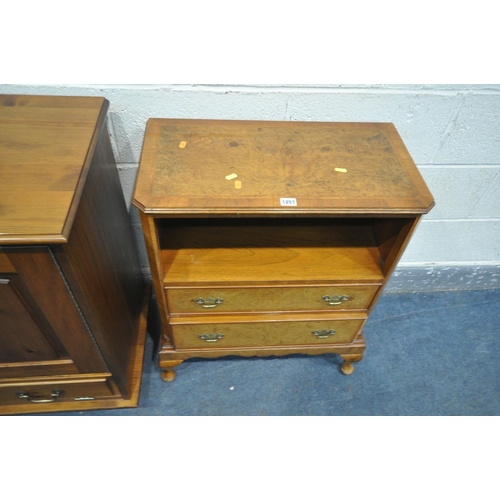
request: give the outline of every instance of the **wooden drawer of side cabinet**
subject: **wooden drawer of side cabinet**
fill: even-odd
[[[366,310],[379,287],[375,285],[357,286],[350,285],[346,286],[337,285],[335,286],[296,287],[217,288],[204,288],[166,289],[169,310],[170,314],[183,314],[215,312],[230,312],[305,311],[347,310],[351,309]]]
[[[90,400],[116,397],[120,396],[110,378],[106,375],[101,376],[97,374],[90,377],[69,379],[65,378],[60,380],[48,379],[44,380],[24,379],[24,381],[19,379],[13,379],[0,382],[0,404],[5,405],[17,405],[21,404],[34,405],[38,406],[43,404],[49,407],[51,403],[62,402]]]
[[[188,349],[203,349],[270,346],[331,344],[346,343],[351,343],[356,337],[363,325],[364,320],[327,320],[299,321],[276,321],[233,323],[183,324],[171,325],[177,350]]]

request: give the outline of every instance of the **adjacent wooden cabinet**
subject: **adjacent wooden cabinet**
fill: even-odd
[[[342,373],[352,374],[354,362],[361,360],[366,347],[363,327],[422,215],[435,205],[431,195],[394,126],[389,123],[321,123],[150,119],[147,126],[133,202],[140,212],[163,329],[159,361],[166,382],[175,378],[174,367],[192,357],[252,356],[336,353],[343,357]]]
[[[0,414],[13,414],[137,406],[144,351],[149,291],[143,280],[134,239],[106,127],[107,102],[104,98],[1,95],[0,100]]]

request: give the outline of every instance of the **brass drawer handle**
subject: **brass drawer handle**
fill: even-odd
[[[317,330],[310,332],[319,339],[324,339],[329,337],[335,334],[337,332],[334,330],[322,330],[320,331]]]
[[[202,334],[198,335],[200,339],[205,341],[208,342],[216,342],[224,337],[224,335],[222,334],[217,334],[211,333],[209,334]]]
[[[26,392],[18,392],[17,394],[20,399],[27,399],[33,403],[47,403],[56,402],[59,396],[64,394],[64,390],[54,390],[50,395],[46,397],[42,396],[33,396]]]
[[[194,299],[194,303],[195,302],[200,305],[204,308],[213,308],[217,306],[218,305],[223,303],[223,299],[221,298],[215,298],[215,299],[210,297],[206,298],[200,298]]]
[[[326,301],[330,306],[334,306],[341,305],[343,301],[344,302],[349,300],[351,298],[347,295],[342,295],[340,296],[338,294],[331,296],[327,295],[322,297],[322,300]]]

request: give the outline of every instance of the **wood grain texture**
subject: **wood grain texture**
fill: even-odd
[[[74,362],[80,373],[91,372],[103,372],[107,369],[91,337],[76,305],[69,294],[66,286],[53,260],[47,247],[14,247],[4,248],[8,254],[10,261],[15,265],[17,273],[36,304],[37,309],[49,327],[44,328],[46,336],[53,330],[52,342],[57,342],[64,346],[64,350]],[[16,357],[10,361],[16,362],[21,360]],[[24,294],[25,300],[28,294]]]
[[[0,137],[0,307],[5,333],[0,341],[0,386],[9,391],[0,390],[0,414],[32,413],[66,410],[136,406],[138,402],[146,332],[146,317],[151,290],[145,284],[140,267],[135,240],[110,143],[105,120],[109,103],[103,98],[75,98],[39,96],[0,96]],[[35,391],[34,401],[16,399],[15,390]],[[38,386],[44,386],[50,393],[40,398],[50,403],[37,403]],[[50,394],[60,384],[65,385],[64,394],[54,398]]]
[[[346,213],[425,213],[432,208],[434,201],[414,163],[392,123],[274,122],[161,119],[149,119],[141,159],[142,174],[136,185],[134,204],[144,212],[154,214],[209,213],[239,214],[244,213],[270,213],[295,214],[320,212],[325,214]],[[298,206],[284,208],[281,204],[280,198],[295,198]],[[238,185],[233,181],[237,175]]]
[[[8,402],[0,399],[0,415],[34,414],[55,411],[81,411],[95,409],[106,409],[136,407],[139,400],[144,356],[150,295],[150,290],[148,286],[145,292],[140,320],[138,338],[134,349],[132,362],[130,366],[130,382],[129,397],[125,398],[121,396],[109,373],[100,374],[96,373],[68,376],[47,372],[48,377],[42,377],[30,378],[29,371],[20,375],[18,380],[1,381],[6,389]],[[54,389],[61,388],[61,384],[72,384],[75,388],[67,391],[67,386],[63,388],[66,392],[65,398],[55,402],[46,404],[29,403],[12,397],[12,391],[18,392],[19,385],[28,384],[28,389],[30,383],[39,387],[43,386]],[[82,401],[70,399],[73,394],[77,397],[84,397],[88,396],[96,398]],[[84,391],[79,388],[82,383],[88,384]],[[109,396],[110,390],[114,397]],[[104,382],[105,388],[101,387]],[[79,392],[74,394],[75,389]],[[90,390],[94,388],[98,390]]]
[[[408,244],[421,219],[421,216],[417,216],[409,219],[402,219],[402,223],[387,223],[383,224],[383,230],[379,226],[375,231],[381,230],[378,236],[379,238],[381,233],[387,236],[386,229],[391,226],[393,236],[389,237],[391,244],[385,245],[386,257],[384,263],[384,271],[389,278],[392,275]],[[369,308],[369,314],[376,305],[388,283],[388,279],[386,279],[382,286],[378,290]],[[394,228],[399,228],[399,231],[394,232]]]
[[[349,320],[341,319],[328,321],[319,319],[307,321],[294,320],[287,322],[276,321],[270,322],[251,321],[243,323],[219,323],[188,325],[176,325],[172,327],[176,348],[180,350],[193,348],[198,349],[206,348],[211,349],[215,344],[201,339],[199,335],[222,335],[220,339],[216,340],[216,347],[223,348],[269,346],[319,345],[342,343],[351,343],[364,324],[364,320]],[[314,336],[313,332],[321,332]]]
[[[0,382],[0,402],[4,405],[21,405],[27,407],[40,406],[45,407],[45,411],[49,411],[54,405],[58,405],[79,398],[116,398],[120,396],[110,381],[110,373],[105,374],[95,374],[90,378],[57,379],[53,378],[44,381],[40,379],[36,380],[23,379],[10,381],[5,383]],[[26,392],[34,399],[54,400],[53,402],[39,403],[33,402],[26,398],[19,398],[19,392]],[[60,396],[51,398],[53,391],[61,391]]]
[[[103,126],[108,103],[104,98],[87,97],[75,98],[71,97],[21,96],[1,95],[0,100],[0,244],[22,243],[35,241],[39,243],[62,242],[66,240],[85,180],[86,172],[93,155],[96,131],[98,136]]]
[[[175,360],[178,361],[193,358],[219,358],[227,356],[236,356],[247,357],[286,356],[292,354],[321,355],[328,354],[363,354],[366,349],[366,344],[362,330],[352,343],[320,345],[312,346],[273,346],[269,347],[263,346],[243,348],[211,348],[199,349],[179,350],[162,348],[158,355],[160,368],[167,365],[165,364]]]
[[[347,280],[380,283],[383,278],[381,267],[381,258],[369,224],[349,222],[302,221],[298,219],[269,221],[260,219],[245,221],[239,219],[189,220],[172,221],[165,218],[161,234],[161,244],[165,286],[207,284],[217,285],[245,283],[250,284],[274,283],[279,284],[307,282],[324,283]]]
[[[362,311],[341,311],[337,312],[324,312],[320,313],[312,312],[302,312],[276,313],[270,314],[263,312],[247,315],[236,313],[232,314],[228,313],[214,314],[201,316],[197,315],[185,315],[171,316],[170,321],[171,325],[203,325],[229,323],[233,324],[255,322],[261,323],[290,322],[299,321],[303,322],[312,321],[363,320],[367,319],[367,314]]]
[[[135,239],[130,226],[129,218],[107,132],[103,130],[98,143],[67,244],[53,247],[54,254],[62,268],[83,311],[116,382],[123,394],[127,396],[128,386],[128,369],[136,340],[145,286],[139,262]]]
[[[14,267],[1,247],[0,248],[0,273],[14,273],[16,272]]]
[[[336,353],[344,357],[342,373],[352,374],[354,362],[360,361],[366,347],[362,329],[411,236],[420,216],[430,210],[435,202],[392,123],[335,123],[152,119],[147,124],[133,204],[139,208],[161,316],[163,332],[159,360],[164,380],[173,381],[175,364],[190,357],[257,356]],[[346,294],[350,298],[331,310],[322,297]]]
[[[38,325],[27,311],[24,303],[14,287],[13,279],[2,279],[0,274],[0,364],[10,362],[15,359],[19,362],[32,361],[44,361],[58,359],[57,354]]]
[[[204,288],[170,289],[166,291],[170,314],[195,314],[244,312],[283,311],[327,311],[340,310],[367,309],[378,288],[377,286],[343,286],[271,287],[217,288]],[[207,308],[195,301],[200,298],[211,299],[222,299],[222,303],[216,305],[212,308]],[[338,295],[339,299],[330,301],[335,305],[329,305],[329,301],[322,299],[327,296],[334,297]],[[348,296],[345,301],[339,298]]]
[[[77,374],[78,370],[73,360],[62,358],[54,360],[31,362],[9,362],[0,364],[0,379],[6,379],[12,377],[25,377],[48,376],[57,376],[63,374]]]
[[[159,236],[155,219],[147,216],[144,213],[140,212],[141,221],[152,278],[157,303],[161,320],[162,335],[164,338],[169,336],[168,323],[168,313],[166,299],[163,282],[164,271],[161,256],[161,249],[159,241]]]

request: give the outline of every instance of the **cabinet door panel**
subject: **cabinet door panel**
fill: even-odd
[[[7,331],[4,340],[0,340],[0,349],[2,353],[0,368],[0,377],[13,376],[18,373],[20,365],[24,365],[30,375],[44,374],[47,369],[54,374],[54,362],[61,368],[60,373],[76,372],[81,373],[106,372],[107,368],[104,363],[101,354],[64,278],[52,256],[49,247],[11,247],[3,249],[17,274],[0,274],[0,278],[6,283],[0,286],[4,291],[0,298],[0,309],[4,310],[3,314],[8,320],[8,325],[1,329]],[[36,359],[30,358],[29,355],[35,355]]]
[[[23,300],[19,290],[15,287],[16,279],[15,275],[7,279],[0,274],[0,363],[13,363],[54,360],[59,358],[45,333],[33,317],[27,305]]]

